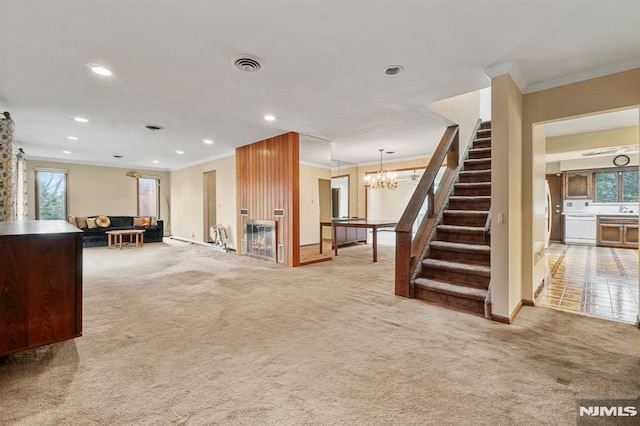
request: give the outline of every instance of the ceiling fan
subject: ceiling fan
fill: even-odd
[[[415,185],[417,185],[420,179],[421,175],[417,174],[416,170],[413,170],[413,172],[409,177],[405,178],[398,179],[398,182],[410,182],[410,184]]]

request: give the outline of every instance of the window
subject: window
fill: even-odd
[[[152,216],[159,217],[159,182],[157,178],[138,178],[138,216]]]
[[[618,172],[600,172],[595,174],[595,202],[618,202]]]
[[[595,172],[594,175],[595,202],[638,202],[638,183],[639,175],[638,171],[626,170],[624,171],[611,171]]]
[[[622,173],[622,201],[627,202],[637,202],[639,198],[638,197],[639,171],[628,171]]]
[[[43,220],[65,220],[67,207],[67,175],[66,171],[57,171],[35,170],[35,177],[36,201],[36,219]]]

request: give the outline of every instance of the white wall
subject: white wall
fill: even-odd
[[[368,191],[368,219],[373,220],[382,220],[399,221],[409,201],[415,190],[416,185],[409,181],[404,180],[398,182],[398,187],[394,190],[382,189]]]
[[[216,221],[226,227],[229,239],[229,247],[234,249],[238,248],[236,222],[237,217],[236,206],[236,171],[235,154],[231,154],[225,157],[183,169],[171,172],[171,187],[172,201],[171,205],[172,231],[173,236],[201,241],[205,241],[203,233],[204,222],[203,187],[203,173],[216,170]]]
[[[491,121],[491,87],[487,87],[479,91],[479,116],[482,121]]]
[[[461,158],[467,146],[471,139],[474,135],[473,131],[480,116],[480,91],[475,91],[435,102],[429,105],[432,110],[455,123],[459,125],[459,134],[460,154]]]

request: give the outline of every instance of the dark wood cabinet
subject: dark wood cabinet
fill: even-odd
[[[64,221],[28,221],[0,222],[0,356],[43,345],[57,342],[80,336],[82,332],[82,231]]]
[[[591,199],[592,177],[592,172],[568,172],[564,174],[565,180],[565,184],[564,186],[566,199]]]
[[[630,248],[638,248],[638,217],[630,218],[611,216],[598,216],[597,221],[597,245],[600,246]]]
[[[344,227],[337,224],[336,229],[336,241],[338,246],[341,246],[358,242],[367,242],[367,228],[362,228]]]

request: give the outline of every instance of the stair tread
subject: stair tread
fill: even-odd
[[[480,300],[485,301],[488,292],[487,290],[453,284],[425,278],[417,278],[414,282],[415,285],[426,289],[459,297]]]
[[[482,138],[477,138],[473,139],[473,142],[482,142],[491,141],[491,137],[480,137]]]
[[[482,215],[486,215],[490,212],[489,211],[479,210],[450,210],[448,209],[443,211],[444,214],[451,215],[465,216]]]
[[[468,159],[463,162],[468,163],[474,163],[489,162],[491,161],[491,157],[485,157],[487,158],[469,159]]]
[[[423,260],[423,266],[432,268],[452,270],[460,272],[464,272],[470,274],[483,276],[490,277],[490,267],[473,264],[462,263],[456,262],[447,261],[436,259],[427,258]]]
[[[437,230],[443,230],[451,232],[470,233],[477,233],[484,232],[484,226],[474,226],[452,225],[441,224],[437,225]]]
[[[490,245],[484,245],[463,243],[443,241],[437,241],[437,240],[430,243],[432,248],[443,249],[452,250],[450,251],[469,252],[489,254],[491,250]]]
[[[491,200],[491,196],[489,195],[465,195],[461,196],[457,195],[453,195],[449,197],[449,199],[458,200],[475,200],[482,201]]]
[[[491,171],[491,169],[485,169],[481,170],[463,170],[459,173],[462,174],[477,174],[490,173]]]
[[[470,188],[481,187],[489,187],[491,186],[491,182],[459,182],[455,184],[455,186],[460,187],[466,187]]]

